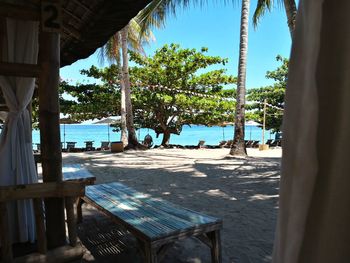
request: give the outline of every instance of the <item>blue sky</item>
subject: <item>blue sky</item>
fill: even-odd
[[[238,68],[240,15],[241,8],[239,2],[224,5],[219,1],[213,1],[202,7],[191,7],[186,10],[180,10],[175,17],[169,18],[165,28],[153,31],[157,41],[145,47],[146,53],[150,55],[158,48],[165,44],[176,43],[180,44],[183,48],[195,48],[208,47],[208,55],[219,56],[224,57],[229,59],[229,63],[224,66],[229,74],[236,76]],[[275,58],[279,54],[285,57],[289,57],[291,41],[289,31],[287,26],[285,13],[283,8],[276,6],[270,13],[266,13],[256,30],[250,20],[249,30],[248,65],[247,70],[247,89],[269,85],[273,82],[265,78],[266,71],[275,69],[279,64]],[[88,68],[92,65],[101,66],[98,62],[97,55],[95,54],[88,58],[77,62],[61,69],[61,76],[65,79],[72,79],[73,83],[77,81],[82,82],[85,77],[79,75],[79,70]],[[256,5],[256,0],[251,0],[250,17],[252,16]]]

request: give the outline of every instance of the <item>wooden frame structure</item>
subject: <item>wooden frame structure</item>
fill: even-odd
[[[0,229],[1,251],[1,262],[7,263],[18,262],[50,262],[67,259],[72,259],[81,257],[83,251],[81,246],[76,247],[77,243],[76,221],[76,215],[74,211],[74,203],[76,198],[84,196],[85,182],[66,182],[56,183],[46,183],[0,187]],[[32,198],[35,214],[37,241],[38,253],[29,255],[13,260],[12,245],[10,238],[8,217],[7,208],[7,202],[19,200],[26,200]],[[67,219],[68,233],[70,246],[63,246],[48,252],[48,245],[45,228],[45,216],[46,212],[43,208],[43,198],[54,198],[60,198],[65,201]]]
[[[18,0],[11,2],[4,0],[0,0],[0,75],[8,76],[32,77],[37,78],[39,105],[39,122],[41,146],[41,154],[44,182],[62,182],[62,163],[59,118],[60,113],[58,96],[59,74],[60,67],[74,62],[79,59],[88,57],[99,47],[103,45],[113,34],[121,29],[143,8],[148,4],[151,0],[134,0],[117,2],[110,0]],[[38,64],[23,64],[2,62],[2,44],[7,37],[6,26],[6,18],[31,21],[38,21],[40,25]],[[64,200],[60,198],[50,198],[45,201],[47,245],[49,249],[64,245],[66,241],[64,211]],[[4,100],[0,90],[0,111],[8,111]]]

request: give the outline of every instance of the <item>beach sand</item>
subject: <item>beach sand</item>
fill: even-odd
[[[63,163],[80,163],[98,178],[96,183],[119,181],[138,190],[194,210],[223,219],[224,226],[221,232],[222,256],[224,263],[251,263],[270,262],[271,258],[276,220],[278,208],[278,192],[280,173],[281,149],[262,151],[255,149],[248,149],[248,158],[235,158],[228,155],[229,149],[197,149],[193,150],[177,149],[154,149],[145,151],[130,151],[122,153],[99,152],[69,153],[63,154]],[[83,205],[84,222],[80,225],[78,230],[80,238],[88,250],[85,254],[83,262],[143,262],[135,239],[99,212],[88,205]],[[162,262],[172,263],[179,262],[187,262],[198,263],[211,262],[209,248],[193,237],[176,243],[169,251]]]

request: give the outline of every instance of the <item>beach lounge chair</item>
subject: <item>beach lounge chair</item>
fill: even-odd
[[[227,142],[228,141],[223,140],[225,141],[221,141],[219,144],[220,149],[221,148],[225,146]]]
[[[282,144],[281,139],[276,139],[278,140],[274,140],[271,144],[270,146],[273,147],[281,146]]]
[[[255,142],[251,140],[247,140],[246,142],[245,140],[245,147],[248,148],[252,147],[252,144]]]
[[[232,144],[233,144],[233,140],[228,140],[224,146],[226,148],[231,148]]]
[[[109,150],[110,148],[110,142],[106,141],[101,141],[101,145],[100,150]]]
[[[271,145],[273,141],[273,139],[269,139],[266,141],[266,145],[272,146]]]
[[[67,142],[67,152],[74,151],[76,142]]]
[[[84,150],[87,151],[92,151],[96,149],[93,147],[93,142],[95,141],[86,141],[84,142],[85,144],[86,145]]]
[[[259,146],[259,142],[261,141],[256,140],[254,141],[253,142],[251,145],[252,148],[258,148]]]
[[[197,148],[204,148],[205,141],[203,140],[199,140],[199,142],[197,146]]]

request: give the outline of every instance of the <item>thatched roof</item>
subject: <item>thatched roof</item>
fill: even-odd
[[[97,48],[102,46],[113,34],[121,29],[142,9],[152,0],[61,0],[62,6],[62,23],[63,29],[61,33],[61,66],[68,65],[80,59],[85,58],[92,54]],[[40,20],[40,0],[0,0],[0,16],[10,16],[26,20]]]
[[[128,22],[133,17],[151,1],[149,0],[76,0],[65,0],[63,3],[63,32],[61,38],[61,66],[70,64],[81,58],[85,58],[92,54],[97,48],[102,46],[111,36],[113,34],[123,28]]]
[[[104,45],[111,36],[122,28],[142,9],[152,0],[61,0],[62,6],[62,14],[61,49],[61,66],[69,65],[80,59],[86,58],[95,52],[96,49]],[[40,20],[40,0],[0,0],[0,17],[10,17],[19,18],[25,20]],[[0,90],[0,111],[3,107],[3,98]]]

